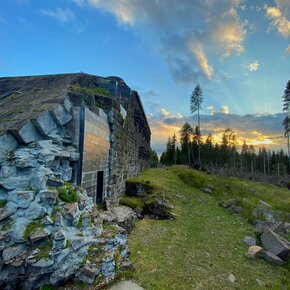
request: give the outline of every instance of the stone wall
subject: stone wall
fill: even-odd
[[[107,115],[100,109],[96,108],[93,112],[84,107],[83,113],[84,115],[84,133],[83,140],[82,176],[82,185],[87,191],[90,196],[92,196],[95,202],[102,202],[107,193],[107,189],[109,180],[109,164],[110,136],[110,132]],[[98,183],[103,184],[103,198],[100,197],[97,201],[97,187]],[[103,172],[103,176],[98,176],[98,172]],[[104,180],[97,180],[101,178]]]
[[[108,193],[111,199],[115,202],[125,193],[126,185],[126,180],[138,174],[144,169],[149,167],[150,145],[150,130],[138,95],[135,91],[132,96],[121,101],[122,105],[114,99],[110,99],[99,96],[97,98],[97,103],[103,106],[107,113],[110,127],[111,135],[110,140],[111,140]]]

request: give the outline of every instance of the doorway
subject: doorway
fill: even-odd
[[[103,195],[104,175],[104,171],[98,171],[97,176],[97,182],[96,199],[96,203],[103,203]]]

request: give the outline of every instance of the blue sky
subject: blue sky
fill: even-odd
[[[226,126],[232,126],[237,132],[241,143],[244,139],[251,143],[276,148],[285,147],[285,141],[282,137],[281,114],[282,102],[281,98],[287,81],[290,77],[290,0],[207,0],[57,0],[7,0],[0,3],[0,75],[7,76],[77,72],[81,71],[102,76],[116,75],[122,77],[128,85],[140,93],[153,132],[152,145],[159,152],[163,149],[168,135],[178,131],[184,120],[190,120],[195,125],[195,118],[189,118],[189,95],[198,82],[204,90],[203,116],[203,134],[213,133],[217,141]]]

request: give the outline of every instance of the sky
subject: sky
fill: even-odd
[[[258,147],[263,146],[275,150],[286,147],[286,141],[283,137],[283,129],[282,96],[287,82],[290,78],[290,0],[49,0],[0,0],[0,76],[10,76],[82,72],[102,76],[118,76],[124,79],[129,86],[140,94],[152,132],[152,147],[160,154],[165,148],[168,136],[179,133],[180,128],[186,120],[194,127],[197,123],[197,117],[190,115],[189,106],[190,95],[197,83],[202,87],[204,100],[202,105],[201,128],[203,136],[212,133],[215,141],[219,141],[224,130],[229,126],[236,131],[239,144],[245,141]]]

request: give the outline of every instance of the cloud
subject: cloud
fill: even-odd
[[[234,8],[232,8],[224,14],[223,21],[219,23],[214,31],[214,37],[219,45],[223,50],[223,57],[227,57],[231,55],[240,55],[245,49],[243,45],[244,40],[246,36],[246,31],[243,24],[240,21],[237,12]]]
[[[286,141],[283,137],[282,127],[281,124],[284,116],[282,113],[274,114],[254,114],[242,115],[230,114],[227,106],[223,106],[221,109],[210,115],[201,115],[201,128],[204,138],[209,133],[213,134],[214,142],[220,142],[222,139],[222,134],[227,127],[231,127],[236,132],[237,136],[238,147],[240,147],[245,139],[247,143],[258,147],[265,146],[269,149],[274,150],[279,150],[281,147],[286,149]],[[193,127],[196,125],[196,121],[190,116],[181,116],[177,117],[177,114],[173,114],[164,108],[163,108],[162,113],[150,114],[150,118],[148,119],[152,133],[152,147],[160,153],[165,150],[167,139],[175,133],[179,140],[179,133],[180,129],[185,122],[191,123]],[[208,110],[214,110],[214,106],[209,106]]]
[[[271,21],[270,28],[275,27],[276,27],[279,33],[285,38],[286,38],[290,37],[290,20],[285,16],[287,10],[290,6],[290,2],[288,1],[277,0],[275,1],[277,5],[278,6],[270,7],[266,5],[265,4],[266,15]]]
[[[289,55],[290,53],[290,43],[289,46],[286,48],[285,53],[287,55]]]
[[[259,62],[260,61],[256,60],[252,62],[248,65],[248,69],[250,72],[257,71],[259,68]]]
[[[152,38],[155,42],[155,46],[163,57],[171,72],[174,79],[178,81],[188,83],[202,80],[215,81],[215,75],[219,75],[218,71],[214,72],[214,68],[210,61],[212,56],[217,54],[221,59],[227,57],[240,54],[245,50],[244,43],[247,33],[245,27],[245,22],[241,21],[237,11],[239,6],[244,1],[234,0],[194,0],[185,0],[181,1],[171,0],[162,1],[158,0],[149,0],[145,1],[135,0],[71,0],[80,5],[86,4],[97,9],[105,11],[111,14],[116,18],[120,25],[125,25],[133,27],[146,36]]]
[[[206,75],[209,80],[212,80],[213,75],[214,71],[212,67],[212,66],[209,65],[207,57],[201,45],[192,43],[190,45],[190,49],[195,57],[196,57],[196,59],[202,72]]]
[[[216,111],[214,107],[213,106],[209,106],[208,105],[207,110],[209,110],[211,115],[218,114],[229,114],[230,112],[229,107],[226,105],[223,106],[222,105],[220,109]]]
[[[61,8],[57,7],[57,8],[53,10],[47,9],[49,10],[42,9],[41,12],[42,14],[53,18],[63,24],[68,22],[74,20],[75,16],[73,12],[68,8]]]

